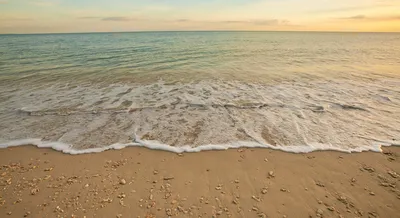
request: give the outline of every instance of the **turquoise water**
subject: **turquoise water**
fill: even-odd
[[[161,78],[172,81],[179,80],[213,79],[218,78],[228,79],[253,80],[256,76],[258,81],[279,80],[292,77],[301,77],[310,78],[330,76],[345,77],[353,73],[359,75],[373,75],[386,74],[395,75],[399,72],[400,54],[400,34],[390,33],[326,33],[282,32],[147,32],[143,33],[111,33],[77,34],[21,35],[0,35],[0,81],[18,80],[26,82],[69,82],[73,81],[112,82],[120,81],[127,82],[151,82]]]
[[[141,32],[133,33],[54,34],[30,35],[0,35],[0,147],[30,143],[40,146],[49,146],[67,152],[93,152],[87,148],[102,150],[130,145],[137,145],[174,151],[195,151],[236,147],[268,147],[295,152],[306,152],[326,149],[344,151],[378,150],[383,145],[398,145],[400,138],[400,33],[320,33],[298,32]]]

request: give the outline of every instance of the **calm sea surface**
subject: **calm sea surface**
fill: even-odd
[[[46,142],[49,146],[60,145],[76,150],[91,148],[103,148],[116,143],[172,148],[186,146],[190,150],[206,145],[222,148],[236,146],[268,146],[289,151],[309,151],[323,149],[354,151],[377,148],[381,145],[397,145],[400,138],[400,33],[321,33],[299,32],[141,32],[134,33],[53,34],[33,35],[0,35],[0,142],[4,148],[14,140],[35,138],[37,144]]]

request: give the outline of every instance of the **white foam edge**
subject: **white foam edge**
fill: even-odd
[[[381,140],[368,146],[364,146],[353,148],[344,149],[344,148],[335,147],[331,145],[319,143],[314,143],[306,145],[292,146],[274,146],[266,144],[261,144],[256,142],[244,141],[239,141],[226,144],[215,144],[203,145],[195,147],[188,146],[176,147],[164,144],[157,141],[147,140],[141,140],[137,139],[136,142],[126,143],[117,143],[102,147],[82,149],[75,149],[72,145],[60,142],[45,141],[35,138],[29,139],[14,140],[3,143],[0,143],[0,149],[3,148],[13,147],[27,145],[33,145],[39,148],[51,148],[57,151],[72,155],[93,153],[97,153],[113,149],[117,150],[129,147],[144,147],[149,149],[166,151],[176,153],[189,153],[216,150],[222,150],[242,148],[267,148],[292,153],[308,153],[318,151],[335,151],[347,153],[357,153],[367,151],[382,152],[382,146],[400,146],[400,142],[392,142]]]

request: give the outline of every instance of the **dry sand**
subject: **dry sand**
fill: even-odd
[[[48,149],[40,149],[30,146],[0,149],[0,217],[173,217],[378,217],[391,218],[400,217],[400,192],[398,187],[400,179],[400,148],[396,147],[385,148],[385,153],[366,152],[357,154],[349,154],[334,152],[318,152],[307,154],[293,154],[265,149],[236,149],[225,151],[214,151],[179,155],[171,153],[140,148],[131,148],[94,154],[71,156]]]

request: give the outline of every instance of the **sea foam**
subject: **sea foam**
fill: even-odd
[[[96,148],[78,149],[74,149],[72,145],[67,144],[60,142],[43,141],[40,139],[22,139],[20,140],[15,140],[3,143],[0,143],[0,149],[19,146],[30,145],[40,148],[49,148],[68,154],[74,155],[104,152],[108,150],[119,150],[128,147],[143,147],[154,150],[158,150],[176,153],[191,153],[204,151],[223,150],[243,148],[263,148],[277,150],[292,153],[308,153],[318,151],[335,151],[347,153],[355,153],[367,151],[382,152],[382,146],[400,146],[400,142],[388,142],[374,143],[373,145],[365,146],[349,149],[345,149],[334,147],[331,145],[317,143],[304,146],[274,146],[266,144],[261,144],[253,142],[240,141],[227,144],[213,145],[202,145],[195,147],[188,146],[176,147],[164,144],[157,141],[141,140],[140,139],[135,142],[129,143],[117,143],[106,146]]]
[[[0,106],[0,142],[5,142],[0,146],[5,147],[16,145],[31,144],[41,147],[49,147],[69,154],[89,153],[134,146],[138,146],[174,152],[198,152],[208,150],[223,150],[231,148],[248,147],[268,148],[297,153],[302,153],[320,150],[329,150],[345,152],[381,151],[381,146],[399,144],[400,136],[400,90],[396,79],[389,81],[385,79],[375,80],[337,80],[283,82],[276,84],[249,83],[241,81],[204,81],[188,83],[165,84],[161,81],[151,84],[124,84],[76,86],[62,84],[39,88],[33,86],[11,92],[4,92]],[[23,140],[14,139],[34,138]]]

